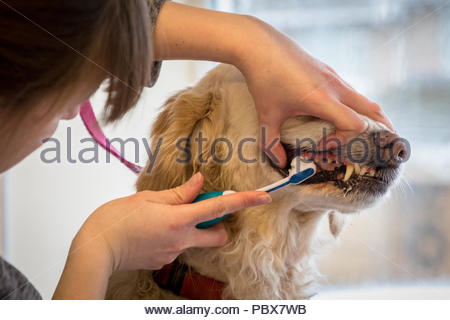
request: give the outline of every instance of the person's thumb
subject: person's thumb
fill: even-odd
[[[177,187],[170,189],[162,191],[157,192],[153,200],[156,202],[168,204],[172,205],[176,205],[190,203],[196,198],[200,191],[202,187],[204,179],[202,174],[200,172],[196,172],[188,181],[181,185]]]
[[[273,163],[281,168],[285,168],[287,159],[286,152],[281,143],[280,136],[280,132],[279,125],[261,123],[260,128],[261,128],[260,135],[260,145],[261,149]]]

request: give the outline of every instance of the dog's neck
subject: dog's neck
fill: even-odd
[[[318,223],[326,212],[301,212],[291,208],[283,207],[284,201],[275,201],[270,205],[248,209],[231,217],[226,223],[230,238],[230,242],[223,247],[212,249],[203,248],[189,250],[181,257],[182,261],[203,275],[224,282],[227,286],[224,292],[224,297],[239,299],[272,299],[277,297],[281,299],[295,299],[306,298],[311,295],[310,288],[316,272],[312,258],[315,234],[318,228]]]

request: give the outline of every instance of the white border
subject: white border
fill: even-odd
[[[388,301],[384,300],[344,301],[313,301],[291,300],[287,301],[261,300],[190,301],[176,301],[172,300],[162,301],[154,301],[0,301],[0,319],[43,319],[48,320],[59,319],[106,319],[110,320],[119,319],[169,319],[173,320],[182,319],[278,319],[343,319],[347,320],[358,319],[370,320],[391,319],[430,319],[437,320],[450,318],[450,302],[443,300],[438,301],[428,300],[423,301],[411,300],[404,300]],[[159,315],[146,313],[144,308],[153,308],[172,308],[172,314]],[[289,314],[283,306],[296,306],[302,304],[307,312],[301,314]],[[239,314],[218,314],[213,310],[226,310],[226,308],[239,308]],[[176,307],[185,310],[185,314],[176,314]],[[195,308],[196,314],[188,312]],[[208,313],[201,311],[208,309]]]

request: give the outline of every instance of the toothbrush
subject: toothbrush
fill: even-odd
[[[255,191],[264,191],[270,193],[283,188],[287,186],[292,184],[297,185],[309,178],[313,176],[316,172],[316,167],[313,162],[305,163],[301,163],[300,168],[297,173],[294,168],[296,168],[294,165],[297,158],[294,158],[291,164],[291,169],[288,177],[267,186],[258,189]],[[197,202],[205,200],[219,196],[224,195],[235,193],[236,191],[228,190],[226,191],[216,191],[204,193],[199,195],[193,202]],[[205,229],[210,227],[228,217],[232,213],[229,213],[221,217],[200,223],[196,225],[196,228],[201,229]]]

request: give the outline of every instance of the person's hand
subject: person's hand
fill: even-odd
[[[199,172],[187,182],[176,188],[164,191],[143,191],[128,197],[112,201],[97,209],[86,222],[81,231],[83,240],[80,244],[94,237],[98,237],[105,241],[101,246],[106,248],[111,253],[114,264],[112,267],[113,271],[144,269],[156,270],[171,262],[181,253],[185,250],[192,247],[212,247],[224,245],[227,241],[227,234],[222,223],[217,224],[207,229],[196,229],[196,224],[219,217],[224,215],[247,207],[264,204],[270,202],[270,196],[264,192],[249,191],[219,197],[191,204],[198,194],[203,184],[203,176]]]
[[[367,125],[360,115],[365,115],[386,125],[392,131],[392,125],[380,107],[355,91],[329,67],[308,54],[287,37],[267,24],[253,17],[219,12],[192,7],[168,1],[163,7],[160,13],[156,27],[154,39],[156,60],[172,59],[188,59],[217,61],[232,64],[239,68],[246,78],[258,112],[261,127],[265,127],[266,133],[265,138],[267,147],[280,136],[280,127],[285,119],[298,115],[312,115],[331,122],[338,128],[334,136],[344,143],[350,138],[365,130]],[[273,155],[265,148],[268,156],[281,167],[286,166],[286,153],[278,140],[271,150]]]
[[[265,127],[265,145],[269,146],[274,139],[278,139],[272,150],[272,155],[267,151],[267,155],[281,167],[286,167],[286,154],[279,140],[281,124],[288,118],[298,115],[309,115],[321,118],[334,124],[337,132],[327,138],[335,137],[344,143],[350,138],[364,131],[368,125],[359,115],[364,115],[387,126],[390,130],[394,130],[391,123],[380,107],[357,92],[334,72],[330,67],[311,56],[287,37],[260,21],[255,19],[263,33],[256,37],[240,55],[241,59],[239,67],[245,76],[258,111],[261,128]]]
[[[100,299],[104,298],[110,275],[117,271],[145,269],[156,270],[171,262],[186,249],[194,247],[212,247],[226,245],[227,235],[223,223],[219,223],[208,229],[199,229],[195,227],[198,223],[216,218],[249,207],[268,203],[272,200],[267,193],[258,191],[241,192],[214,198],[195,203],[191,203],[199,193],[203,184],[203,176],[198,173],[183,185],[173,189],[162,191],[144,191],[125,198],[114,200],[97,209],[86,221],[72,242],[64,270],[54,294],[53,299]]]

